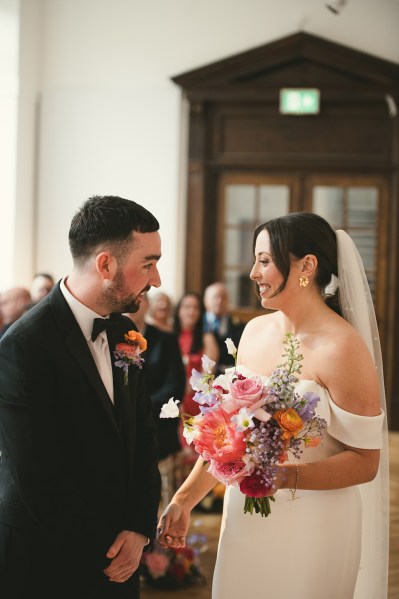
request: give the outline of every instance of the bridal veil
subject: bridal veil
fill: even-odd
[[[366,343],[373,357],[379,381],[381,409],[385,414],[383,429],[383,439],[379,469],[376,477],[373,481],[359,486],[363,508],[362,552],[359,572],[354,599],[387,599],[389,540],[389,473],[387,413],[383,369],[379,336],[373,303],[362,260],[354,243],[348,234],[342,230],[337,230],[338,278],[340,305],[344,318],[355,327]]]

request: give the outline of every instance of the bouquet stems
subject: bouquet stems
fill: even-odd
[[[270,501],[275,501],[275,497],[273,496],[259,497],[261,498],[250,497],[246,496],[244,506],[244,513],[248,512],[252,515],[254,510],[257,514],[258,512],[263,517],[267,517],[271,512]]]

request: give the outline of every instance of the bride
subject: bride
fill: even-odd
[[[289,461],[281,466],[272,492],[275,496],[271,514],[266,519],[257,514],[243,514],[244,496],[237,487],[229,486],[226,491],[218,552],[213,580],[212,599],[240,599],[247,594],[266,599],[278,596],[284,599],[384,599],[387,591],[388,511],[388,477],[386,408],[378,333],[370,294],[360,257],[350,237],[343,231],[335,232],[323,218],[311,213],[294,213],[267,222],[256,229],[254,235],[254,265],[250,274],[262,304],[268,313],[252,320],[247,324],[238,349],[237,368],[262,376],[265,382],[281,359],[285,334],[290,331],[299,342],[299,350],[303,357],[300,379],[296,384],[296,392],[314,391],[320,398],[316,412],[328,422],[322,444],[305,452],[298,464]],[[166,508],[159,521],[158,536],[163,545],[177,548],[184,544],[191,511],[216,483],[200,457],[193,470]]]

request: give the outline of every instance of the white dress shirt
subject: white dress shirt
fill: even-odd
[[[114,403],[113,378],[111,359],[106,331],[101,332],[93,343],[91,338],[93,323],[94,318],[102,318],[102,316],[96,313],[77,300],[70,292],[66,286],[65,282],[67,277],[61,280],[60,288],[85,338],[98,370],[112,403]]]

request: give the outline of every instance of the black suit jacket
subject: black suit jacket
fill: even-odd
[[[119,532],[125,529],[139,532],[150,538],[154,538],[160,492],[157,449],[149,395],[142,371],[136,366],[129,366],[128,387],[124,386],[122,369],[114,368],[114,383],[126,435],[124,444],[115,416],[115,411],[99,375],[86,341],[58,285],[47,297],[10,327],[0,344],[0,596],[7,599],[38,595],[43,598],[62,597],[88,599],[96,597],[105,580],[110,591],[100,597],[118,597],[123,585],[108,582],[102,571],[108,563],[105,553]],[[115,335],[124,341],[123,334],[134,327],[127,317]],[[29,594],[12,594],[24,578],[28,584]],[[51,584],[59,586],[51,594]],[[12,573],[20,582],[10,580]]]
[[[215,373],[216,375],[224,373],[225,369],[235,365],[235,360],[233,356],[228,353],[227,347],[225,341],[228,337],[231,339],[236,347],[237,349],[242,334],[246,324],[237,318],[231,315],[227,315],[227,327],[225,327],[225,333],[222,335],[217,331],[211,329],[206,319],[206,315],[204,315],[204,328],[206,332],[213,332],[217,340],[219,348],[219,358]]]
[[[157,428],[157,435],[159,447],[159,456],[161,460],[181,449],[178,434],[179,418],[160,419],[159,415],[163,404],[172,397],[176,400],[182,401],[186,382],[186,374],[177,338],[174,333],[163,331],[152,325],[146,325],[144,335],[147,341],[147,350],[142,354],[145,361],[143,366],[146,379],[151,398],[153,415]]]

